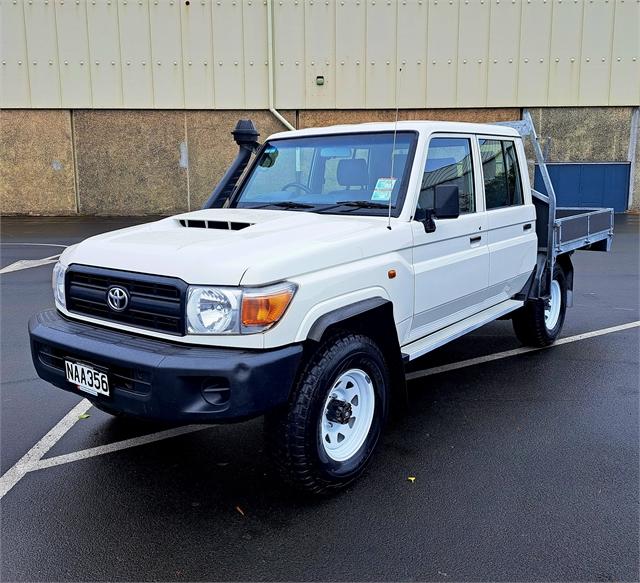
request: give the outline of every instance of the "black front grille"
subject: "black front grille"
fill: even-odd
[[[67,309],[72,312],[139,327],[179,335],[184,334],[184,307],[187,284],[180,279],[118,271],[100,268],[74,265],[68,271],[66,277],[66,297]],[[123,312],[112,311],[107,302],[107,293],[112,286],[120,286],[129,293],[129,304]]]

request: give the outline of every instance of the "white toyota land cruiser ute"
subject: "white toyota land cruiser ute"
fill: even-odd
[[[35,314],[29,324],[33,360],[39,376],[58,387],[87,397],[96,407],[108,413],[183,423],[217,423],[237,421],[265,414],[266,440],[284,479],[308,492],[321,493],[343,487],[362,472],[378,441],[392,402],[405,399],[404,364],[492,320],[509,316],[519,339],[527,345],[547,346],[559,335],[572,294],[573,270],[569,254],[578,248],[608,251],[614,231],[611,209],[557,209],[552,185],[541,159],[547,195],[531,189],[522,136],[532,135],[536,154],[540,150],[528,117],[518,124],[496,125],[418,121],[330,127],[278,133],[259,145],[253,123],[241,120],[233,133],[240,153],[202,210],[92,237],[65,250],[53,271],[55,309]]]

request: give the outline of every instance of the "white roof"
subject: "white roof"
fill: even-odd
[[[412,120],[408,121],[398,121],[397,126],[398,131],[414,130],[423,133],[440,132],[486,134],[519,137],[518,131],[510,127],[498,125],[443,121],[421,121]],[[373,123],[350,124],[338,125],[281,132],[271,135],[269,139],[298,137],[320,135],[365,132],[393,131],[396,126],[395,122],[371,122]]]

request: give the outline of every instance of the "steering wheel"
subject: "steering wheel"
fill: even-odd
[[[287,184],[282,187],[282,190],[285,190],[294,187],[304,190],[307,194],[311,194],[312,190],[308,187],[298,182],[294,181]]]

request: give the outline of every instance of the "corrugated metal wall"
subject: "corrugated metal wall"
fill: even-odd
[[[640,103],[640,0],[273,0],[275,106],[282,109],[393,108],[396,102],[404,108],[576,105],[632,105]],[[268,107],[267,1],[258,0],[1,0],[1,106],[7,108],[56,108],[259,109]],[[325,77],[323,86],[315,83],[318,76]]]

